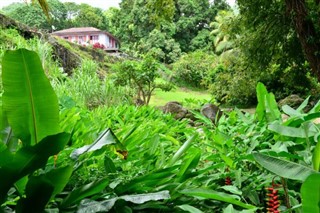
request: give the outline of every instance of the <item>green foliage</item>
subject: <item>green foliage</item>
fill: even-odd
[[[94,108],[100,105],[108,105],[106,106],[116,105],[120,104],[124,102],[131,103],[130,92],[129,88],[125,88],[117,87],[107,76],[104,80],[100,80],[98,74],[99,68],[96,62],[89,60],[83,60],[81,67],[75,70],[71,78],[67,78],[62,82],[56,82],[55,89],[60,97],[67,96],[72,98],[79,106],[83,107]]]
[[[199,88],[203,87],[204,81],[204,80],[209,73],[212,73],[215,68],[216,64],[216,56],[200,51],[196,51],[198,52],[193,52],[185,55],[183,56],[176,62],[172,65],[173,75],[174,81],[178,82],[179,83]]]
[[[122,42],[122,47],[125,51],[137,54],[145,54],[151,52],[156,59],[166,63],[172,63],[180,56],[181,52],[187,52],[194,51],[198,49],[210,49],[212,42],[208,29],[210,22],[212,22],[220,9],[228,9],[226,2],[222,0],[211,2],[207,0],[195,1],[190,1],[180,0],[175,2],[170,0],[150,0],[146,2],[139,0],[123,0],[120,5],[120,10],[114,10],[110,11],[109,16],[113,19],[110,28],[115,30],[113,32]]]
[[[44,4],[34,4],[18,3],[14,3],[8,6],[3,8],[4,13],[10,17],[33,28],[40,29],[52,30],[52,25],[55,29],[59,30],[65,28],[65,20],[67,16],[67,12],[65,8],[64,4],[57,0],[49,0]],[[49,12],[50,9],[50,14]]]
[[[102,30],[106,30],[107,28],[107,23],[106,16],[103,15],[103,11],[99,8],[96,8],[91,6],[87,4],[81,4],[77,6],[78,8],[76,15],[77,16],[72,19],[73,26],[80,27],[88,27],[88,26],[97,28]]]
[[[160,77],[159,64],[156,60],[149,56],[147,56],[141,61],[128,60],[115,64],[112,68],[114,73],[114,77],[116,85],[125,86],[129,86],[135,90],[136,100],[140,101],[144,104],[148,105],[150,101],[151,96],[153,92],[157,87],[164,91],[170,91],[173,86],[169,83],[164,83],[155,81]]]
[[[35,171],[45,166],[48,158],[62,150],[68,141],[69,135],[65,133],[56,134],[60,131],[58,120],[58,103],[54,92],[44,74],[41,65],[39,57],[33,52],[28,51],[24,49],[18,49],[20,50],[7,52],[4,56],[2,63],[2,77],[4,92],[2,101],[4,105],[1,120],[8,120],[9,127],[5,127],[13,130],[7,133],[6,140],[2,140],[0,171],[2,180],[1,179],[0,201],[2,205],[6,199],[8,190],[12,187],[15,182],[27,175],[30,175],[29,179],[26,184],[26,198],[21,200],[18,204],[18,208],[22,209],[33,204],[36,211],[42,211],[49,200],[52,194],[61,191],[66,182],[60,182],[58,174],[52,179],[32,175]],[[16,153],[12,153],[10,149],[5,145],[12,136],[17,138],[22,141],[22,148],[16,145],[15,149],[19,149]],[[36,205],[34,205],[37,201],[35,199],[40,188],[43,190],[43,200]],[[14,76],[10,74],[17,72]]]
[[[302,203],[303,212],[320,212],[319,202],[320,198],[319,194],[320,188],[320,184],[319,179],[320,175],[318,172],[317,174],[313,174],[308,177],[304,182],[302,185],[301,189]]]
[[[1,111],[1,127],[3,134],[1,138],[0,149],[0,177],[1,181],[0,192],[0,200],[2,211],[11,211],[8,206],[12,207],[13,211],[22,212],[30,211],[37,212],[43,212],[48,205],[49,201],[63,191],[74,171],[73,163],[65,157],[63,166],[56,167],[56,163],[51,163],[53,154],[57,159],[57,154],[64,149],[70,138],[68,133],[60,132],[58,109],[58,102],[53,90],[44,74],[39,57],[34,52],[23,49],[19,49],[15,51],[8,51],[4,56],[2,63],[2,79],[4,90],[4,94],[1,101],[3,108]],[[55,205],[59,204],[59,209],[67,208],[85,198],[101,192],[109,182],[103,181],[101,182],[94,182],[79,188],[68,195],[62,202],[57,200]],[[106,138],[100,136],[95,143],[95,147],[91,146],[89,151],[99,151],[106,146],[101,146],[101,143],[109,144],[105,140],[116,140],[114,133]],[[12,143],[13,139],[19,139],[22,144]],[[79,165],[84,162],[78,161]],[[17,73],[11,76],[10,73]],[[114,146],[119,146],[117,142]],[[15,85],[19,82],[19,86]]]
[[[154,57],[156,59],[165,63],[172,63],[178,59],[180,57],[181,53],[180,45],[165,32],[162,32],[157,29],[154,29],[154,30],[150,32],[149,36],[145,38],[142,38],[138,47],[139,48],[141,53],[147,53]]]
[[[58,107],[57,98],[52,88],[41,67],[41,63],[36,53],[22,49],[17,51],[8,51],[4,57],[2,65],[3,72],[2,77],[2,81],[4,89],[3,100],[3,108],[4,112],[8,117],[8,121],[14,132],[16,137],[24,141],[24,146],[34,145],[40,141],[45,137],[49,135],[57,134],[59,131],[58,120],[59,122],[58,111]],[[12,78],[12,76],[22,76],[18,78]],[[40,70],[35,70],[37,68]]]

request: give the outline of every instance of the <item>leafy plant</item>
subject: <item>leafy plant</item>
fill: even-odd
[[[15,51],[7,51],[2,62],[2,79],[4,91],[2,98],[1,124],[2,134],[0,146],[0,202],[2,210],[6,207],[7,212],[9,205],[13,207],[16,212],[43,212],[50,200],[54,199],[57,195],[63,191],[74,171],[73,163],[69,161],[64,165],[57,167],[57,163],[51,164],[54,154],[56,159],[59,152],[63,152],[66,145],[70,139],[70,134],[62,132],[59,125],[58,100],[51,86],[42,69],[40,60],[36,53],[25,49],[19,49]],[[58,203],[59,209],[69,208],[83,199],[101,192],[109,182],[103,179],[99,182],[93,182],[87,185],[79,187]],[[103,134],[88,148],[84,148],[76,154],[77,157],[87,152],[101,150],[105,145],[114,144],[121,148],[123,148],[110,129],[109,134]],[[14,202],[10,201],[14,197]],[[76,162],[80,164],[83,162]]]
[[[61,168],[55,171],[50,171],[46,174],[55,173],[55,177],[51,177],[44,175],[36,175],[36,171],[45,166],[49,157],[56,154],[63,149],[69,139],[69,135],[65,133],[60,133],[57,98],[52,88],[41,67],[41,63],[36,53],[24,49],[20,49],[16,51],[8,51],[4,56],[2,63],[2,79],[4,91],[2,99],[3,110],[1,114],[1,118],[4,122],[2,127],[7,129],[4,139],[2,136],[0,169],[1,177],[0,203],[4,204],[9,190],[15,183],[23,178],[27,180],[20,188],[20,192],[25,190],[25,197],[20,200],[17,205],[17,210],[22,212],[29,208],[30,210],[41,211],[49,201],[52,196],[62,191],[71,173],[69,167]],[[37,192],[41,192],[43,196],[41,202],[37,202]],[[21,146],[17,143],[13,144],[16,139],[21,140]]]
[[[137,103],[148,105],[150,101],[151,96],[153,92],[157,87],[164,91],[169,91],[173,88],[173,84],[162,82],[155,81],[160,77],[159,68],[159,63],[154,60],[151,56],[146,56],[141,62],[139,61],[129,60],[116,64],[112,67],[114,74],[115,83],[121,86],[125,86],[127,85],[136,90],[135,94],[136,96]]]

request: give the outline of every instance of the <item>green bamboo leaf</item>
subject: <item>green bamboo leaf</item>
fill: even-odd
[[[279,176],[290,179],[303,181],[310,175],[316,172],[310,168],[307,167],[296,163],[285,160],[279,159],[275,157],[259,153],[254,153],[253,155],[255,160],[262,166],[266,169],[274,173]]]
[[[169,166],[173,165],[185,152],[189,149],[196,137],[196,133],[195,135],[191,136],[180,148],[175,154],[172,158],[169,164]]]
[[[247,209],[251,209],[256,208],[255,206],[241,202],[242,201],[237,200],[237,196],[232,195],[221,192],[213,191],[215,190],[196,188],[198,189],[188,189],[180,191],[180,193],[197,198],[212,199],[216,200],[233,204]]]
[[[313,174],[306,178],[305,182],[303,183],[301,187],[302,207],[303,212],[305,212],[320,213],[320,204],[319,206],[320,198],[320,173],[315,173],[317,174]]]
[[[155,134],[151,140],[150,139],[150,144],[149,153],[150,155],[154,155],[158,147],[160,141],[160,137],[159,134]]]
[[[81,200],[85,198],[101,192],[103,190],[109,185],[109,180],[105,179],[100,179],[102,180],[95,181],[78,188],[74,190],[63,200],[61,204],[61,208],[65,208],[72,205],[77,203],[81,201]]]
[[[4,56],[2,62],[2,79],[4,91],[3,98],[3,108],[6,115],[16,137],[21,139],[25,146],[37,143],[47,136],[56,134],[60,132],[59,123],[59,111],[57,98],[42,68],[40,59],[36,53],[25,49],[20,49],[15,51],[7,51]]]
[[[193,149],[195,150],[190,150],[192,153],[186,160],[182,165],[180,169],[178,174],[176,175],[179,177],[185,177],[188,173],[192,172],[193,169],[195,169],[199,162],[201,155],[201,151],[197,149]]]

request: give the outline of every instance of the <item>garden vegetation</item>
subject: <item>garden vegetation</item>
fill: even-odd
[[[87,15],[93,15],[87,20],[98,21],[94,26],[109,30],[124,41],[123,49],[132,54],[132,58],[121,59],[116,64],[106,55],[104,63],[83,57],[80,65],[68,76],[54,56],[53,48],[44,37],[25,39],[17,30],[0,28],[1,91],[0,198],[1,211],[8,212],[211,212],[251,213],[256,212],[319,212],[320,170],[319,120],[320,114],[320,102],[314,101],[315,97],[306,95],[317,94],[318,89],[319,46],[318,1],[238,1],[238,10],[234,11],[223,1],[192,1],[150,0],[146,4],[139,0],[123,0],[119,9],[112,8],[93,18],[98,10],[87,5],[64,4],[53,0],[40,1],[43,10],[54,9],[53,2],[65,9],[70,16],[67,23],[55,23],[56,27],[77,26],[77,19],[84,20]],[[173,115],[164,113],[148,104],[155,88],[170,90],[173,84],[208,89],[218,103],[243,105],[256,104],[256,112],[250,113],[234,108],[222,115],[218,122],[214,123],[195,109],[190,109],[196,119],[191,126],[188,119],[175,120]],[[295,92],[306,98],[296,109],[286,105],[278,107],[277,100]],[[3,9],[12,18],[18,11],[39,10],[41,15],[35,21],[46,23],[46,18],[39,6],[22,9],[25,4],[15,4]],[[142,99],[142,106],[135,106],[135,98]],[[48,14],[53,20],[57,14],[53,12]],[[167,8],[160,7],[166,2]],[[304,32],[306,25],[310,31]]]

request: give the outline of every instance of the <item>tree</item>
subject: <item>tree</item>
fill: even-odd
[[[171,63],[175,61],[180,57],[181,53],[180,45],[172,38],[166,33],[162,32],[157,29],[155,29],[151,32],[150,32],[149,36],[141,39],[138,46],[140,52],[147,53],[151,54],[152,56],[161,61],[165,63]]]
[[[212,2],[212,3],[208,0],[178,0],[175,5],[176,11],[173,22],[176,24],[176,32],[174,35],[175,40],[179,43],[181,48],[183,52],[188,52],[195,49],[190,46],[191,42],[194,38],[198,36],[199,32],[205,29],[209,30],[210,26],[208,25],[213,21],[219,10],[223,10],[229,8],[228,4],[223,0],[217,0]],[[201,48],[204,48],[207,44],[205,42]]]
[[[251,53],[256,55],[258,61],[266,63],[274,55],[281,52],[281,57],[293,62],[299,66],[303,64],[305,59],[307,60],[311,69],[313,74],[320,80],[320,17],[318,9],[319,7],[319,1],[317,0],[310,1],[300,0],[292,0],[270,1],[264,0],[260,1],[248,0],[238,0],[239,9],[242,23],[255,35],[250,37],[256,42],[251,42],[257,47],[252,49]],[[264,53],[258,50],[258,48],[268,50]]]
[[[233,43],[231,39],[230,38],[230,34],[227,28],[228,28],[230,24],[230,19],[231,21],[234,16],[234,15],[232,11],[220,11],[216,17],[215,16],[215,21],[213,21],[210,25],[213,29],[210,33],[215,36],[214,41],[215,52],[219,55],[228,52],[232,52],[233,48]]]
[[[95,27],[104,30],[106,30],[107,26],[107,23],[106,16],[104,16],[103,11],[99,8],[91,7],[90,5],[86,4],[80,4],[78,13],[77,14],[73,21],[74,25],[78,27]]]
[[[122,47],[127,50],[134,52],[145,54],[151,52],[160,60],[167,63],[172,63],[181,54],[178,52],[187,52],[194,51],[198,49],[207,49],[212,43],[210,35],[210,24],[220,9],[227,9],[228,7],[224,0],[215,0],[214,2],[207,0],[150,0],[146,1],[142,0],[123,0],[120,5],[120,10],[114,11],[110,17],[113,19],[111,28],[115,30],[114,34],[122,41]]]
[[[116,85],[125,86],[127,85],[136,90],[136,100],[142,101],[142,104],[148,105],[150,101],[153,92],[157,87],[164,91],[169,91],[172,89],[172,85],[169,83],[160,83],[155,81],[160,77],[159,70],[159,63],[155,61],[151,56],[147,56],[141,61],[129,60],[115,64],[112,68],[114,72],[114,76]]]
[[[57,30],[63,29],[65,26],[65,22],[67,15],[65,6],[60,1],[56,0],[50,0],[46,2],[49,9],[49,20],[45,15],[41,6],[37,4],[15,3],[3,8],[4,13],[10,17],[14,19],[31,27],[34,27],[39,29],[52,30],[52,27]]]
[[[3,8],[4,14],[8,16],[13,19],[14,19],[31,27],[33,27],[39,29],[46,29],[50,31],[51,27],[41,8],[37,5],[34,6],[23,3],[17,3]]]

